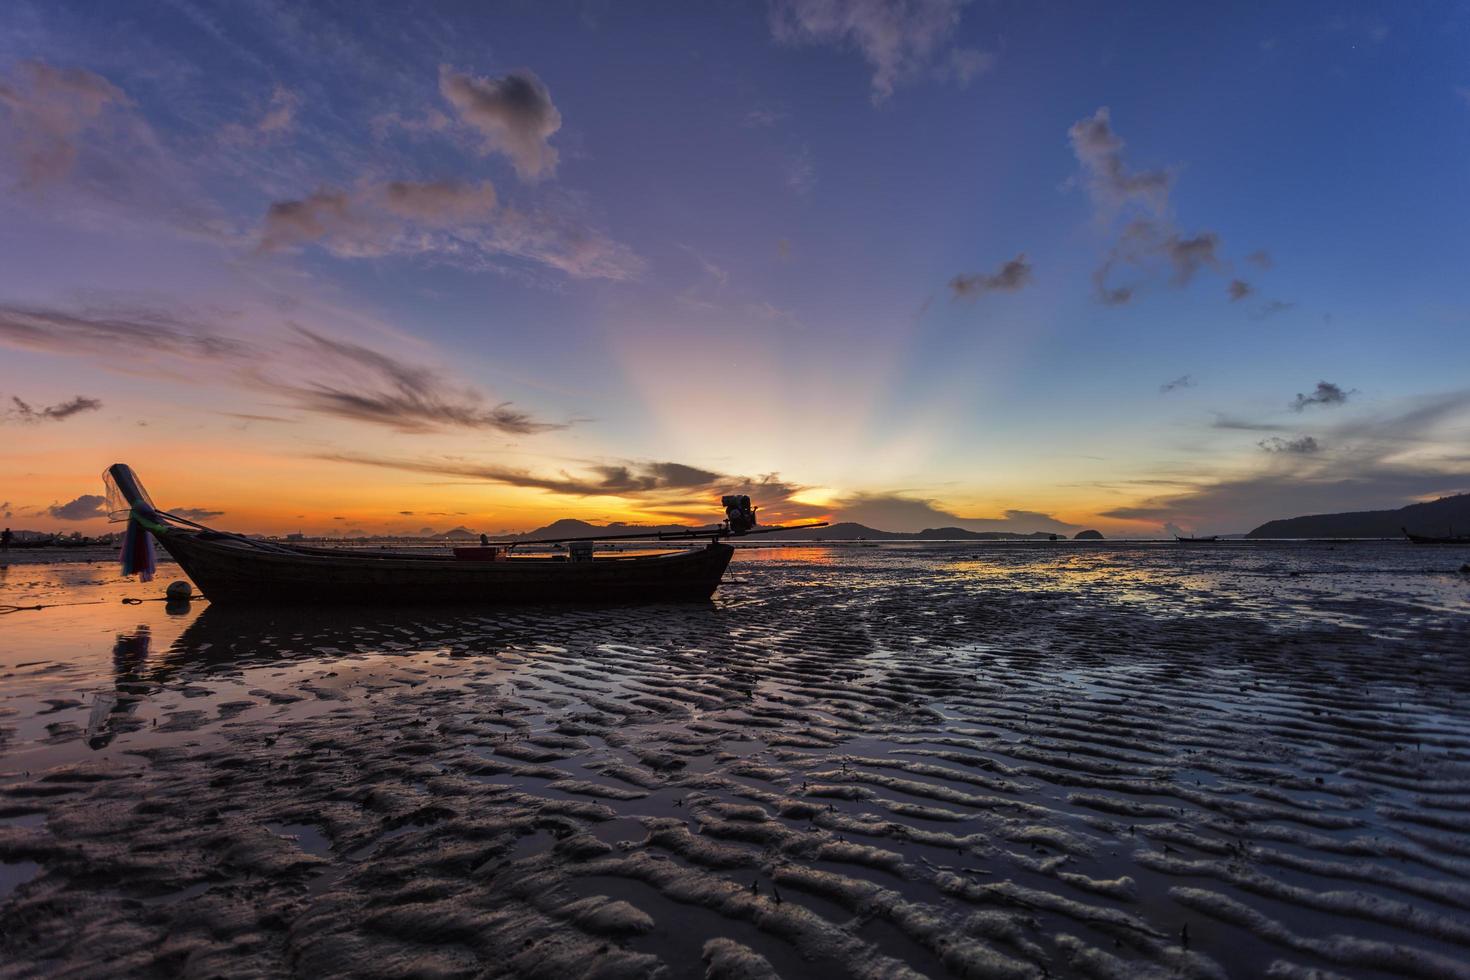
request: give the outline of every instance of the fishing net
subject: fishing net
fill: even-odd
[[[103,472],[109,522],[116,523],[128,520],[131,510],[131,505],[126,496],[119,487],[110,469]],[[133,480],[144,502],[152,509],[157,509],[148,493],[135,475]]]

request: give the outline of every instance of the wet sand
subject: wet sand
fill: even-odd
[[[160,594],[176,567],[148,587],[119,580],[112,564],[15,562],[0,570],[0,604],[87,603],[0,615],[0,976],[216,975],[814,977],[1470,976],[1470,580],[1453,572],[1470,554],[1392,545],[1052,546],[743,549],[710,605],[599,609],[235,610],[119,601]]]

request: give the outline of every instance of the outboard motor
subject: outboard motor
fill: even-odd
[[[732,535],[743,535],[756,527],[757,522],[755,512],[748,495],[727,495],[722,498],[722,504],[725,508],[728,528]]]

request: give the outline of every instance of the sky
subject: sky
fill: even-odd
[[[566,516],[601,522],[712,522],[722,492],[750,492],[766,521],[853,520],[891,531],[936,527],[1143,536],[1243,532],[1274,517],[1399,506],[1470,489],[1470,7],[1460,2],[1223,4],[872,0],[675,3],[289,3],[282,0],[178,0],[152,4],[11,0],[0,6],[0,517],[14,528],[105,531],[100,472],[128,461],[161,506],[241,532],[336,534],[529,529]]]

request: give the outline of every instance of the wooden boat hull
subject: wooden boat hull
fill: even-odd
[[[1432,536],[1418,535],[1404,532],[1412,543],[1423,545],[1434,544],[1458,545],[1465,546],[1470,545],[1470,536]]]
[[[629,603],[708,600],[717,588],[735,549],[717,541],[701,549],[664,555],[609,558],[581,561],[530,558],[483,562],[454,560],[448,557],[339,552],[322,549],[259,550],[237,541],[172,530],[155,537],[212,603],[309,603],[392,604],[457,603],[497,604],[576,603]]]

